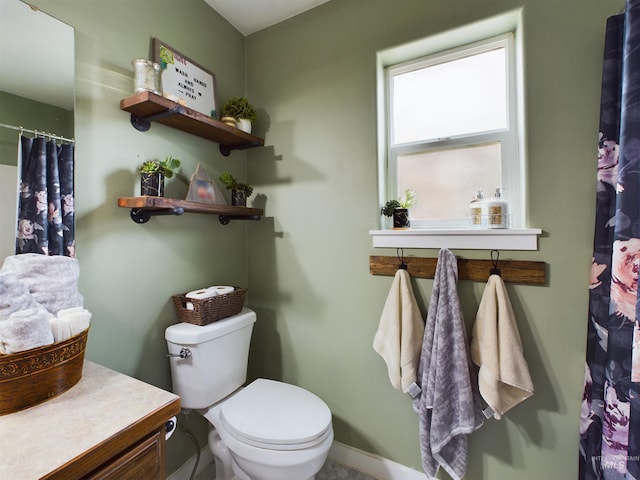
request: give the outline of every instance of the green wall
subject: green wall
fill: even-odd
[[[0,91],[0,123],[23,127],[32,130],[42,131],[69,138],[73,138],[73,112],[57,107],[8,93]],[[18,132],[13,130],[0,128],[0,164],[17,165],[17,154]]]
[[[502,252],[501,258],[545,261],[548,265],[549,284],[544,287],[510,285],[508,289],[515,311],[537,393],[499,421],[489,420],[471,439],[467,479],[565,479],[577,477],[578,436],[587,320],[587,298],[594,212],[599,93],[605,20],[621,8],[622,0],[494,0],[453,2],[442,0],[336,0],[247,38],[247,97],[264,111],[256,129],[265,135],[267,147],[247,152],[249,179],[266,198],[267,221],[248,226],[249,282],[253,305],[259,314],[252,360],[253,374],[268,374],[303,386],[320,395],[332,409],[337,440],[420,469],[417,422],[408,396],[391,388],[384,363],[371,346],[392,277],[372,277],[367,270],[369,254],[395,255],[395,250],[373,249],[368,231],[378,228],[380,203],[376,188],[376,52],[522,7],[523,17],[527,117],[529,212],[530,226],[544,229],[537,252]],[[461,282],[459,288],[466,320],[470,327],[484,286],[479,283]],[[429,302],[432,281],[419,279],[413,283],[423,306]],[[489,258],[489,251],[453,251],[463,258]],[[436,256],[436,251],[409,251],[417,256]]]
[[[523,6],[527,94],[529,217],[532,226],[544,229],[538,252],[503,252],[502,258],[541,260],[548,263],[548,287],[508,286],[537,393],[498,422],[491,420],[471,437],[467,479],[575,478],[587,311],[587,295],[595,196],[595,154],[605,17],[617,12],[623,1],[603,0],[459,0],[336,0],[245,39],[201,0],[32,0],[35,5],[76,28],[76,103],[78,247],[85,304],[94,314],[87,358],[159,386],[171,388],[163,330],[176,320],[169,296],[207,284],[226,283],[249,287],[250,304],[259,314],[252,345],[249,373],[296,383],[320,395],[332,409],[337,440],[420,469],[416,417],[407,396],[391,389],[383,361],[370,347],[392,278],[368,275],[368,255],[396,252],[372,249],[368,231],[378,227],[376,144],[375,53],[381,50]],[[221,157],[214,143],[155,124],[146,134],[133,130],[118,101],[131,93],[131,59],[147,56],[151,36],[157,36],[217,74],[218,102],[245,92],[261,113],[255,132],[265,136],[267,147]],[[214,216],[156,217],[143,227],[132,223],[126,210],[116,208],[116,198],[137,193],[135,168],[141,161],[170,154],[183,160],[186,175],[201,161],[214,176],[226,169],[256,185],[254,204],[267,208],[264,221],[220,226]],[[180,430],[168,443],[168,473],[193,456],[193,447]],[[459,288],[468,324],[473,319],[484,285],[461,281]],[[432,282],[418,279],[414,285],[423,307],[427,304]],[[168,187],[167,196],[184,196],[187,187],[174,180]],[[204,442],[206,423],[194,415],[189,421]],[[487,251],[455,251],[462,257],[488,258]],[[410,254],[436,256],[436,251],[415,251]]]
[[[169,366],[166,356],[165,327],[177,321],[170,295],[213,284],[248,286],[245,225],[240,221],[221,226],[216,216],[186,214],[182,217],[156,217],[145,225],[136,225],[130,219],[128,210],[117,208],[117,197],[137,195],[139,190],[136,168],[142,161],[172,155],[183,161],[182,172],[189,177],[199,161],[216,178],[226,168],[239,178],[245,178],[246,158],[245,152],[233,152],[229,158],[222,157],[215,143],[157,124],[144,133],[133,130],[127,114],[119,109],[119,101],[133,93],[132,59],[148,57],[150,37],[158,37],[216,74],[219,103],[244,91],[244,37],[201,0],[83,0],[39,0],[33,2],[44,11],[74,27],[76,34],[76,105],[75,118],[76,158],[77,252],[81,267],[80,289],[93,316],[87,354],[88,359],[166,389],[171,389]],[[170,474],[196,453],[192,444],[179,428],[167,445],[167,470]],[[189,422],[204,447],[208,423],[197,415],[190,415]],[[188,186],[173,178],[166,188],[166,196],[184,198]],[[185,425],[182,416],[178,425]]]

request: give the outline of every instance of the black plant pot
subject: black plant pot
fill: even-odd
[[[161,173],[147,173],[141,172],[141,185],[140,190],[142,196],[149,196],[164,197],[164,175]]]
[[[235,206],[246,206],[247,202],[246,191],[242,190],[240,190],[232,189],[231,200],[232,205]]]
[[[405,208],[394,209],[393,218],[393,229],[405,229],[410,227],[409,214],[409,210]]]

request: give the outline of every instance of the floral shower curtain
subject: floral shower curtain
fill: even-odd
[[[67,143],[58,146],[54,140],[47,140],[41,137],[28,138],[21,135],[19,148],[21,152],[21,177],[18,207],[18,221],[16,243],[16,254],[27,253],[37,253],[47,255],[62,255],[75,257],[74,181],[74,146]]]
[[[581,416],[579,479],[640,479],[640,316],[638,308],[638,276],[640,269],[640,0],[627,0],[626,13],[607,19],[601,101],[596,217],[590,290],[585,382]]]

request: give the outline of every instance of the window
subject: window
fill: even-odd
[[[513,33],[505,34],[401,61],[382,65],[379,74],[379,96],[384,95],[384,108],[380,112],[379,126],[381,139],[380,144],[381,203],[401,195],[406,188],[417,191],[418,203],[410,210],[412,228],[465,228],[469,226],[468,205],[474,194],[482,188],[488,198],[501,186],[509,205],[512,227],[523,227],[523,164],[522,113],[518,106],[521,95],[517,74],[516,41]]]

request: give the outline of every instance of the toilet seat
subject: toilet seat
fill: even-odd
[[[224,429],[239,441],[254,446],[271,450],[298,450],[312,447],[324,441],[331,433],[331,412],[325,403],[315,395],[297,386],[266,379],[258,379],[220,404],[220,418]]]

